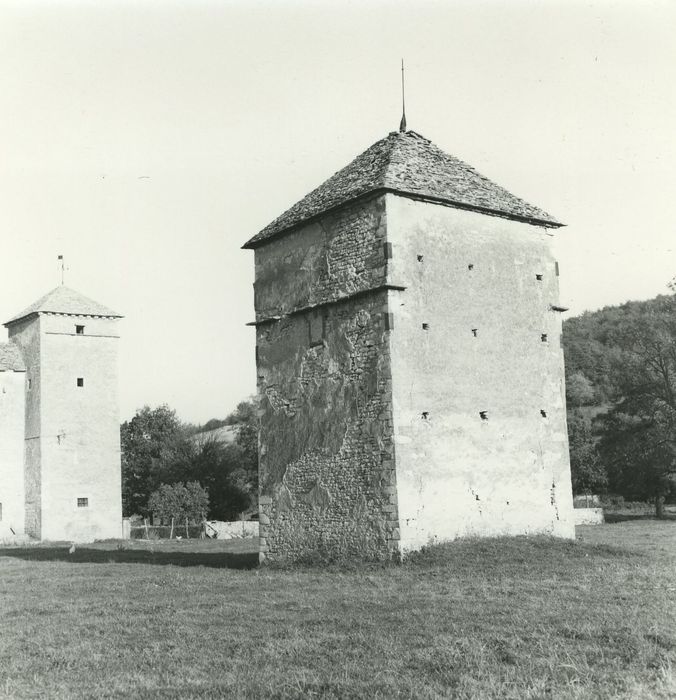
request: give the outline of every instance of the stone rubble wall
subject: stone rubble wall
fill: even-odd
[[[386,236],[384,197],[380,196],[371,200],[346,207],[292,232],[273,240],[255,252],[256,280],[254,285],[256,316],[258,321],[270,318],[276,318],[301,309],[332,302],[376,288],[386,282],[387,262],[384,246]]]
[[[257,326],[257,365],[261,423],[259,456],[261,553],[269,559],[296,559],[316,555],[332,557],[350,556],[387,557],[399,547],[399,537],[392,432],[392,419],[387,292],[379,288],[386,280],[387,252],[384,243],[384,212],[382,198],[353,205],[257,250],[256,306],[258,319],[282,317]]]

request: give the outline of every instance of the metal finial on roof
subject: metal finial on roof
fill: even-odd
[[[402,73],[402,116],[399,129],[402,133],[406,131],[405,101],[404,71],[404,62],[402,57],[402,65],[401,69]]]
[[[64,285],[65,271],[65,266],[64,259],[63,255],[58,255],[58,261],[60,261],[61,283],[61,285]]]

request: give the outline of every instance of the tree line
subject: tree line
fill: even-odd
[[[646,301],[634,301],[568,319],[563,323],[563,340],[566,368],[566,392],[573,489],[575,493],[608,493],[620,495],[629,500],[653,501],[658,518],[662,516],[665,499],[676,497],[676,294],[671,293]]]
[[[246,400],[239,404],[233,413],[222,421],[214,420],[201,427],[181,422],[174,411],[166,405],[153,408],[146,406],[138,410],[134,417],[121,425],[122,494],[124,516],[157,514],[161,517],[168,517],[173,508],[177,513],[199,512],[209,519],[234,520],[243,512],[256,508],[258,484],[257,425],[256,409],[253,400]],[[225,426],[231,427],[232,439],[226,442],[209,431]],[[195,483],[208,495],[207,499],[195,488]],[[188,509],[188,503],[197,503]]]

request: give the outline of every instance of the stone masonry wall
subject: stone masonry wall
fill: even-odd
[[[316,555],[386,557],[398,548],[398,525],[393,456],[387,296],[384,288],[388,258],[385,246],[384,197],[344,208],[256,250],[257,363],[261,421],[259,452],[261,553],[269,559],[293,559]]]
[[[387,293],[383,291],[370,296],[303,313],[260,327],[257,332],[259,388],[261,403],[260,462],[260,521],[261,551],[271,559],[320,555],[385,557],[398,548],[398,527],[392,441],[391,390],[388,336],[386,325]],[[314,323],[319,328],[313,337]]]
[[[386,282],[385,227],[384,196],[349,206],[272,241],[255,251],[255,304],[257,321],[282,316],[296,310],[336,300],[377,287]]]

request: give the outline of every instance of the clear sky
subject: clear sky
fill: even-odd
[[[662,293],[676,272],[674,223],[676,204],[676,2],[477,1],[459,2],[218,2],[147,0],[85,2],[0,0],[0,317],[4,321],[58,284],[57,254],[67,257],[67,285],[123,313],[121,355],[121,414],[128,419],[140,405],[168,402],[184,420],[199,422],[225,415],[255,387],[253,313],[253,253],[239,249],[242,243],[364,149],[398,127],[400,115],[400,57],[407,61],[407,125],[503,186],[568,224],[556,237],[563,299],[571,314]]]

